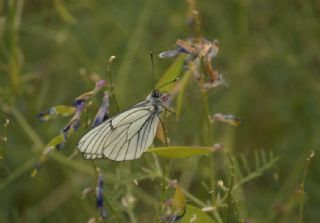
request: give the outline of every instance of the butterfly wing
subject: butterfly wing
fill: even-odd
[[[84,153],[84,158],[89,159],[107,158],[116,161],[131,160],[139,158],[142,154],[152,143],[156,133],[156,130],[159,120],[157,113],[154,106],[147,103],[141,103],[111,119],[109,119],[93,129],[83,136],[78,145],[78,150]]]

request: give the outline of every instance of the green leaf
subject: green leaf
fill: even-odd
[[[177,100],[176,111],[175,109],[176,114],[176,118],[179,119],[181,114],[183,104],[184,100],[184,93],[187,85],[190,80],[191,75],[192,76],[190,71],[186,71],[188,72],[185,72],[181,81],[180,89],[179,94]]]
[[[59,106],[52,107],[54,108],[57,115],[66,116],[68,116],[74,114],[76,112],[76,108],[73,106],[57,105]]]
[[[175,210],[182,211],[186,204],[186,199],[185,195],[182,190],[182,189],[179,184],[176,185],[176,189],[173,199],[173,205],[175,209]]]
[[[53,148],[60,144],[62,144],[64,141],[64,136],[61,134],[58,135],[52,139],[50,141],[47,145],[46,147],[53,147]]]
[[[234,160],[237,167],[237,172],[239,180],[238,180],[237,184],[235,184],[234,188],[236,189],[240,187],[244,184],[262,175],[264,171],[273,167],[278,160],[280,158],[274,156],[271,150],[268,156],[268,154],[263,150],[260,151],[256,151],[255,154],[254,163],[255,163],[254,167],[250,166],[250,163],[248,158],[242,154],[241,154],[235,158],[237,159]]]
[[[58,105],[58,106],[51,107],[48,111],[39,113],[38,116],[41,121],[46,121],[50,120],[59,116],[66,117],[71,115],[75,113],[76,112],[76,108],[73,106]]]
[[[162,85],[168,83],[176,78],[180,76],[181,69],[183,65],[186,55],[180,54],[178,57],[171,65],[162,76],[161,78],[156,85],[156,89],[157,89]],[[172,87],[174,85],[167,85],[163,87],[162,86],[161,91],[169,91]]]
[[[215,152],[215,151],[219,149],[212,147],[197,147],[179,146],[171,146],[167,147],[157,147],[148,149],[147,152],[152,152],[160,156],[171,158],[182,158],[194,156],[199,155],[207,154]]]
[[[177,221],[177,223],[191,223],[189,222],[196,223],[215,223],[215,222],[211,217],[210,219],[209,215],[204,212],[199,208],[191,205],[187,205],[185,214],[180,221]]]

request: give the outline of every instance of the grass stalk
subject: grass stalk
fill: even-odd
[[[229,160],[230,176],[230,180],[227,194],[227,198],[226,203],[227,201],[227,205],[225,208],[223,216],[223,223],[227,223],[228,222],[230,218],[229,216],[231,211],[232,205],[232,199],[233,201],[232,194],[234,185],[234,181],[235,173],[234,164],[231,156],[228,152],[227,154],[228,160]]]
[[[298,223],[303,223],[304,216],[304,212],[305,196],[305,182],[308,172],[311,161],[315,155],[315,153],[314,151],[310,151],[310,153],[307,159],[306,160],[305,166],[303,172],[302,178],[300,182],[300,185],[299,192],[301,196],[299,204],[299,210]]]

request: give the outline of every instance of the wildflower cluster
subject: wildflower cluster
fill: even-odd
[[[73,101],[73,106],[58,105],[58,106],[51,107],[48,111],[39,113],[38,116],[41,121],[48,121],[60,116],[64,117],[68,116],[73,115],[65,127],[63,127],[59,134],[51,140],[49,142],[46,146],[41,156],[35,165],[35,168],[32,174],[32,177],[36,175],[39,169],[47,159],[49,154],[55,150],[59,150],[63,148],[65,144],[70,138],[78,129],[80,125],[81,116],[83,112],[89,104],[88,102],[100,91],[106,86],[106,81],[104,80],[97,81],[94,89],[79,96]],[[109,105],[108,101],[109,95],[105,90],[102,104],[93,122],[93,127],[99,124],[108,117]]]
[[[206,90],[222,85],[226,85],[226,84],[221,74],[212,67],[212,61],[217,55],[219,51],[219,43],[217,39],[210,41],[203,37],[199,39],[197,38],[193,38],[186,40],[177,39],[176,44],[177,48],[172,50],[161,52],[159,55],[160,58],[167,58],[174,57],[180,54],[186,54],[188,55],[185,61],[185,68],[191,71],[194,77],[198,80],[200,85],[202,89]]]

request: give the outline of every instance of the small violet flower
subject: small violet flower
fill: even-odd
[[[107,218],[107,212],[105,208],[104,209],[103,198],[103,183],[104,179],[103,178],[103,174],[101,173],[99,173],[98,178],[98,180],[96,188],[96,204],[100,214],[100,217],[103,219]]]
[[[81,114],[85,106],[84,107],[85,103],[80,101],[76,107],[76,112],[74,116],[71,119],[67,125],[63,128],[62,133],[64,136],[65,140],[67,140],[71,134],[75,132],[79,128],[80,124],[80,120]]]
[[[108,119],[109,113],[109,92],[104,92],[104,95],[102,104],[97,113],[95,117],[94,121],[92,125],[92,129],[93,128],[97,126],[107,119]]]
[[[106,81],[104,80],[100,80],[98,81],[97,81],[94,89],[88,92],[86,92],[77,97],[74,101],[74,105],[76,106],[80,104],[81,102],[85,102],[87,101],[95,95],[106,85]]]

